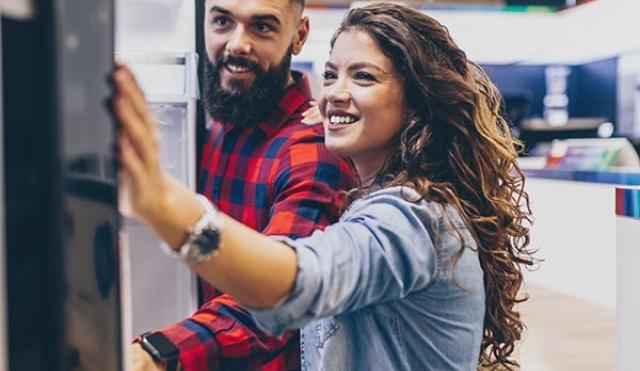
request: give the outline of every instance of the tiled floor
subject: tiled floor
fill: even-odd
[[[552,291],[544,288],[529,285],[526,289],[530,296],[530,300],[521,306],[521,313],[528,329],[520,346],[520,363],[523,371],[605,371],[614,370],[615,352],[614,344],[615,334],[615,315],[614,310]]]

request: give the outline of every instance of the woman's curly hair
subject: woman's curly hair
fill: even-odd
[[[486,311],[479,364],[484,367],[514,369],[519,365],[512,357],[516,341],[520,340],[524,325],[514,305],[527,299],[518,296],[523,281],[522,266],[532,266],[535,262],[528,248],[531,217],[528,195],[524,190],[524,176],[517,162],[517,153],[523,146],[511,136],[509,125],[503,117],[501,95],[480,66],[467,59],[466,55],[453,41],[446,27],[425,14],[401,5],[378,3],[350,11],[333,37],[331,47],[342,32],[356,30],[365,32],[375,40],[403,79],[405,98],[412,117],[396,138],[398,142],[392,149],[374,183],[383,186],[405,185],[416,189],[424,199],[455,205],[467,222],[477,243],[480,262],[484,273]],[[351,191],[351,196],[361,194],[364,189]]]

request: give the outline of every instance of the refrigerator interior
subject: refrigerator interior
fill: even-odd
[[[162,165],[169,173],[193,189],[195,185],[196,154],[195,140],[196,103],[198,98],[197,67],[198,60],[195,51],[195,2],[184,0],[117,0],[116,5],[116,59],[126,64],[131,68],[144,91],[160,131]],[[197,283],[195,277],[183,263],[165,254],[160,247],[162,243],[148,228],[136,220],[125,218],[122,231],[127,247],[129,280],[124,284],[130,292],[130,315],[132,336],[185,319],[197,309]],[[121,205],[121,210],[126,214],[126,205]]]

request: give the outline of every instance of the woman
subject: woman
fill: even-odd
[[[479,66],[468,60],[441,24],[424,14],[400,5],[377,4],[350,11],[336,32],[324,76],[324,97],[319,101],[328,148],[351,159],[363,186],[348,193],[353,201],[338,223],[307,238],[295,240],[268,238],[215,211],[159,169],[156,130],[147,113],[142,96],[126,70],[116,71],[116,112],[123,125],[120,154],[135,214],[149,224],[172,248],[180,250],[195,272],[251,309],[257,324],[273,333],[302,328],[303,369],[316,370],[475,370],[478,364],[510,368],[518,366],[511,354],[524,326],[515,307],[522,282],[521,266],[534,264],[527,247],[530,216],[527,194],[523,190],[524,178],[516,162],[517,143],[511,138],[508,126],[500,114],[500,95]],[[194,232],[191,226],[204,218],[210,216],[207,239]],[[193,243],[207,245],[191,256]]]

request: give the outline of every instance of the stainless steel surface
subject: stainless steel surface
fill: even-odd
[[[65,292],[63,306],[65,351],[72,355],[63,361],[67,369],[79,369],[89,371],[110,371],[123,369],[122,351],[118,230],[120,224],[117,206],[117,182],[115,148],[116,142],[116,128],[105,104],[112,93],[107,79],[114,66],[113,18],[114,2],[110,0],[58,0],[53,2],[55,31],[54,35],[55,97],[57,108],[58,136],[60,143],[61,168],[64,184],[64,209],[67,220],[63,241],[63,282]]]

